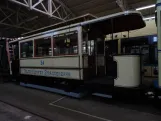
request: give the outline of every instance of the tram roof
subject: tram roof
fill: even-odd
[[[60,23],[49,27],[53,28],[52,29],[44,32],[44,27],[43,29],[35,30],[34,32],[40,31],[39,33],[27,36],[22,39],[18,40],[10,41],[10,43],[12,43],[30,38],[37,36],[38,36],[57,31],[64,29],[66,29],[78,26],[86,26],[90,25],[90,29],[97,29],[95,28],[101,29],[101,30],[104,34],[108,34],[120,32],[134,30],[142,28],[146,26],[146,25],[140,12],[136,11],[124,11],[126,12],[121,12],[113,14],[98,18],[96,18],[93,16],[91,16],[90,20],[85,21],[81,22],[80,22],[83,19],[78,18],[71,20],[67,21],[67,24],[66,22]],[[74,20],[79,20],[79,21],[78,23],[74,23]],[[88,16],[90,16],[89,14]],[[83,20],[85,20],[84,18]]]
[[[42,32],[54,29],[59,28],[65,26],[71,25],[72,24],[79,23],[90,20],[94,19],[98,18],[97,17],[93,15],[88,13],[89,14],[87,14],[73,18],[74,19],[70,19],[66,21],[60,22],[56,24],[44,27],[36,30],[32,31],[22,34],[23,35],[27,36]]]

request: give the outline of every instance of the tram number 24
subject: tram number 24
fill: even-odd
[[[41,60],[40,63],[40,65],[44,65],[44,60]]]

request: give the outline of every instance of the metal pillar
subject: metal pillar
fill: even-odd
[[[157,28],[158,42],[158,71],[159,85],[161,88],[161,72],[160,74],[161,70],[161,0],[157,0],[157,5],[156,3],[157,11]]]
[[[121,39],[118,39],[118,54],[121,54]]]

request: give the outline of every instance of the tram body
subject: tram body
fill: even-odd
[[[62,37],[67,35],[64,34],[68,34],[71,36],[73,36],[76,42],[74,43],[82,43],[81,42],[81,27],[76,27],[71,29],[70,28],[69,34],[68,32],[67,33],[68,29],[66,30],[58,31],[40,36],[32,38],[32,41],[30,38],[24,41],[20,41],[19,46],[22,47],[23,45],[24,44],[29,42],[32,43],[33,47],[33,55],[31,55],[32,57],[27,58],[26,53],[22,53],[21,48],[20,51],[20,74],[27,75],[43,76],[48,77],[52,77],[69,79],[82,80],[84,79],[83,72],[83,68],[86,68],[83,65],[83,59],[81,51],[81,44],[78,44],[78,46],[79,47],[74,48],[74,46],[70,49],[73,49],[71,53],[70,54],[70,50],[67,50],[66,53],[64,49],[61,50],[57,47],[54,48],[52,44],[55,43],[54,39],[64,38]],[[45,48],[47,50],[45,54],[41,53],[42,50],[39,47],[35,49],[34,47],[36,46],[36,39],[38,42],[41,38],[43,43],[46,39],[48,41],[50,45]],[[87,58],[84,62],[87,63]],[[65,39],[60,42],[65,41],[67,41]],[[34,51],[38,51],[39,52],[34,52]],[[53,52],[51,51],[52,49],[53,51]],[[79,54],[78,52],[79,49]]]
[[[131,11],[127,12],[123,12],[83,22],[74,24],[67,26],[54,29],[49,31],[43,32],[29,36],[23,38],[23,39],[10,42],[10,46],[17,44],[18,55],[18,59],[14,61],[12,59],[12,66],[20,65],[12,68],[12,72],[17,70],[17,77],[20,82],[39,85],[52,86],[56,83],[61,83],[66,82],[78,85],[83,84],[86,82],[90,82],[93,84],[108,84],[114,87],[133,88],[139,87],[141,78],[140,61],[140,55],[119,55],[117,54],[111,57],[111,55],[106,47],[105,39],[105,35],[118,32],[127,31],[138,29],[145,27],[145,24],[140,13]],[[137,20],[131,23],[127,22],[126,21],[135,19]],[[109,81],[108,77],[112,78]],[[122,22],[127,23],[123,24]]]

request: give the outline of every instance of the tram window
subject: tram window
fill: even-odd
[[[53,41],[54,39],[54,47],[53,51],[55,52],[53,52],[55,56],[62,55],[73,55],[78,54],[78,36],[77,32],[70,32],[72,33],[67,33],[54,36]]]
[[[86,44],[86,41],[83,42],[83,54],[86,54],[90,55],[94,54],[94,40],[88,40]]]
[[[21,58],[24,58],[33,57],[33,41],[30,41],[26,42],[21,43],[20,47],[21,45]]]
[[[83,37],[82,50],[83,52],[81,53],[89,55],[94,55],[94,40],[87,40],[89,39],[89,35],[85,30],[83,33]]]
[[[36,57],[51,56],[52,55],[51,48],[51,37],[45,37],[47,38],[43,38],[35,40],[35,55]]]

